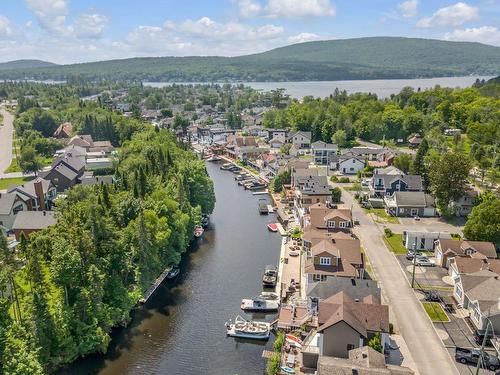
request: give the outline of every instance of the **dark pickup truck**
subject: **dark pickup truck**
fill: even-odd
[[[456,347],[455,352],[455,358],[459,363],[468,364],[466,363],[477,365],[478,361],[480,357],[480,350],[475,348],[464,348]],[[494,371],[500,368],[500,362],[497,357],[487,353],[483,351],[483,362],[481,367]]]

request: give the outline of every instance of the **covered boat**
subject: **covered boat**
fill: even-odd
[[[234,323],[230,321],[226,323],[226,332],[228,336],[239,338],[262,340],[269,340],[271,327],[270,323],[257,321],[248,321],[244,319],[238,315],[236,318]]]
[[[171,279],[172,279],[178,276],[180,272],[180,268],[176,266],[173,266],[169,272],[167,273],[166,278]]]
[[[258,297],[254,299],[243,299],[241,303],[241,308],[243,311],[256,312],[276,312],[279,308],[279,302],[276,300],[268,300]]]
[[[278,227],[276,223],[268,223],[267,226],[268,230],[272,232],[276,232],[278,231]]]

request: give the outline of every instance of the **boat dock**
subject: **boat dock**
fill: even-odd
[[[145,293],[143,297],[139,300],[139,304],[143,304],[146,303],[156,290],[162,283],[165,279],[167,275],[172,269],[172,267],[167,267],[160,275]]]
[[[274,211],[274,210],[273,206],[268,204],[267,207],[269,213],[273,213]]]
[[[269,192],[267,189],[263,191],[260,191],[252,192],[253,195],[265,195],[269,194]]]

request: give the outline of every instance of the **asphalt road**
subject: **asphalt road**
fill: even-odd
[[[457,368],[443,345],[425,311],[410,287],[397,260],[386,247],[382,239],[382,229],[366,214],[349,193],[343,191],[344,205],[353,207],[353,217],[359,220],[360,224],[355,230],[365,249],[373,269],[374,275],[383,291],[385,299],[391,306],[391,320],[399,330],[406,343],[416,367],[421,375],[453,375],[458,374]]]
[[[0,175],[10,166],[12,158],[12,151],[13,129],[13,122],[14,118],[13,115],[6,111],[5,109],[1,108],[0,111],[3,117],[3,125],[0,126]]]

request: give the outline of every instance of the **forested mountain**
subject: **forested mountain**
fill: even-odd
[[[500,48],[477,43],[441,41],[436,40],[392,37],[373,37],[352,39],[321,41],[302,43],[279,48],[259,54],[235,57],[171,57],[137,58],[39,68],[24,68],[0,72],[0,78],[71,79],[77,76],[88,79],[111,79],[165,81],[190,81],[197,82],[235,80],[246,81],[295,81],[318,80],[409,78],[424,77],[451,76],[475,74],[494,75],[500,71]]]
[[[57,66],[56,64],[49,62],[38,60],[17,60],[1,63],[0,64],[0,70],[20,70],[38,68],[43,68]]]

